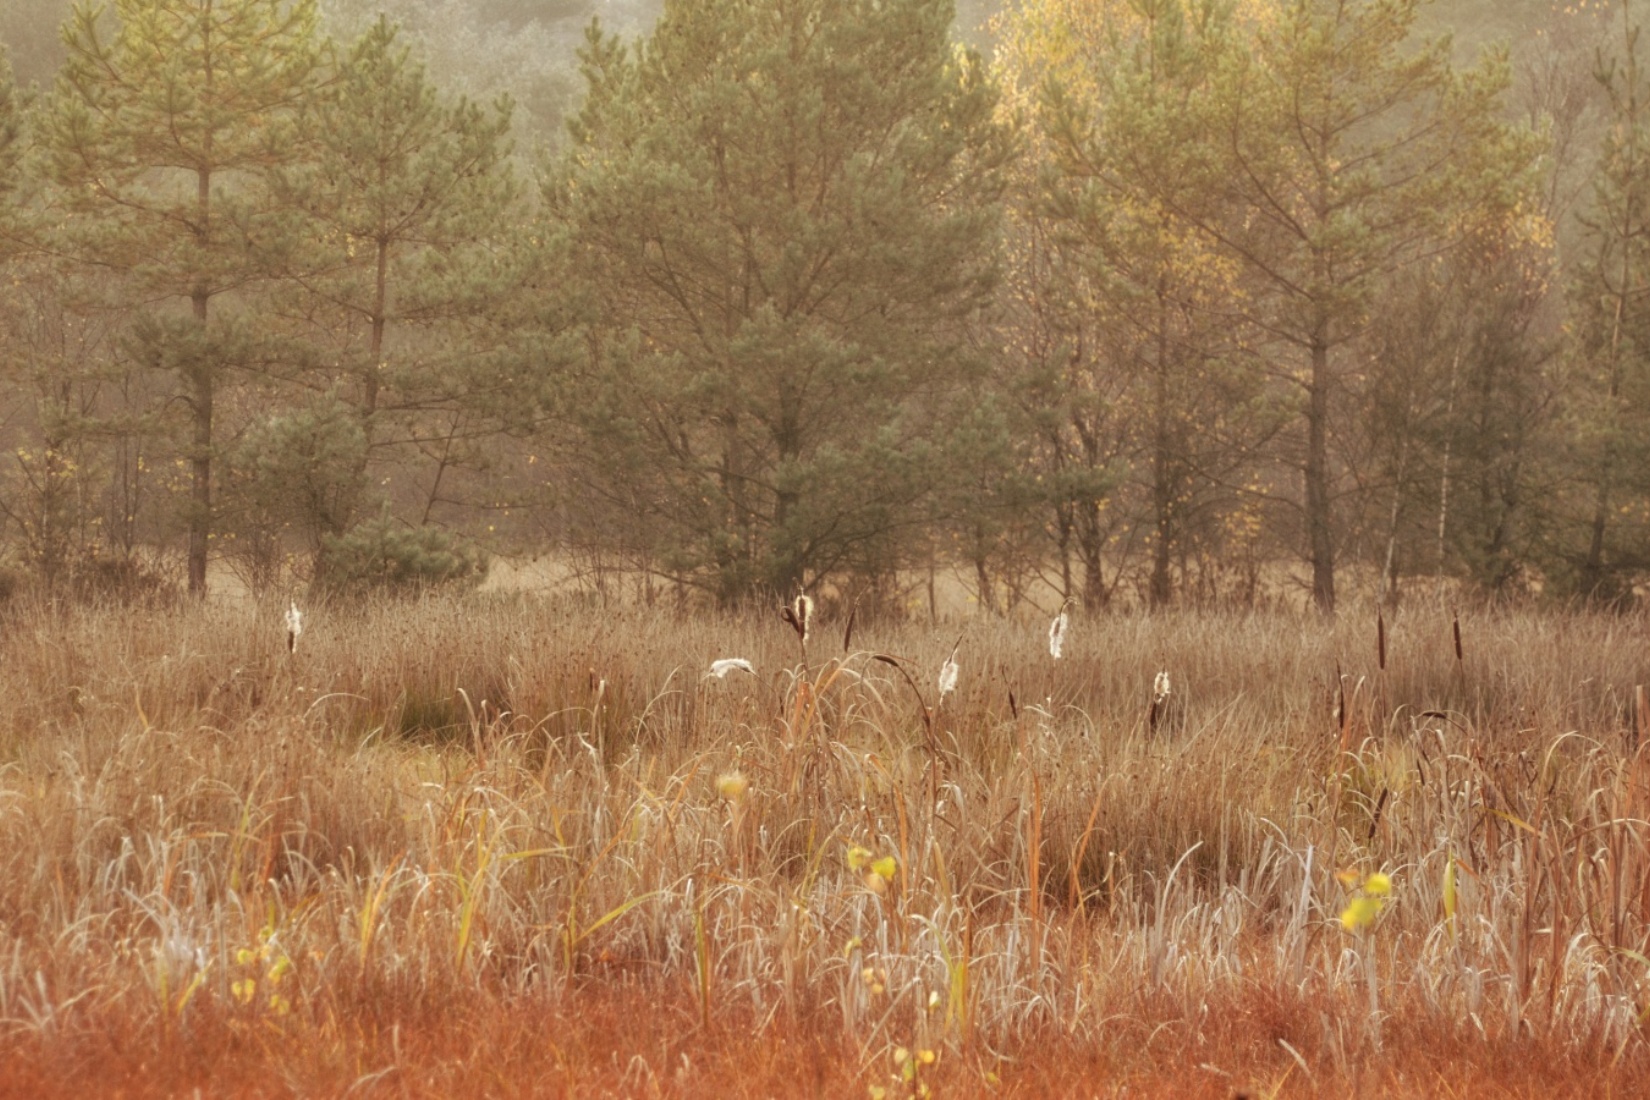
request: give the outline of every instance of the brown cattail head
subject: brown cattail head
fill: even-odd
[[[1458,613],[1452,612],[1452,631],[1455,657],[1458,663],[1464,661],[1461,632]]]
[[[1345,690],[1345,677],[1337,660],[1336,665],[1336,690],[1333,717],[1337,733],[1343,749],[1347,746],[1350,722]]]
[[[1377,614],[1377,632],[1378,666],[1380,670],[1384,671],[1386,664],[1386,633],[1384,621],[1384,616],[1378,607]]]
[[[1645,743],[1650,743],[1650,693],[1647,693],[1645,685],[1635,685],[1631,749],[1635,752]]]

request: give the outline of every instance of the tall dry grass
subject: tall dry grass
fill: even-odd
[[[1414,608],[1386,622],[1383,669],[1372,616],[1178,615],[1077,620],[1054,662],[1044,623],[966,622],[935,629],[861,623],[844,653],[841,623],[815,622],[806,643],[777,618],[661,617],[515,599],[469,599],[308,610],[296,654],[288,655],[284,607],[18,613],[0,638],[0,1087],[8,1095],[805,1095],[1348,1095],[1595,1095],[1631,1093],[1649,1065],[1643,1026],[1650,1001],[1650,719],[1634,689],[1650,681],[1643,618],[1505,612],[1463,616],[1459,659],[1447,610]],[[1396,884],[1373,926],[1348,930],[1339,918],[1365,875],[1378,870]],[[959,688],[940,700],[936,677],[955,646]],[[713,659],[738,656],[758,671],[706,677]],[[1155,676],[1166,669],[1173,690],[1152,718]]]

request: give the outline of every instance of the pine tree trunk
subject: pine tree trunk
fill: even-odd
[[[214,400],[213,374],[215,365],[207,362],[194,363],[191,400],[192,414],[192,504],[189,517],[188,590],[195,598],[204,598],[207,588],[207,569],[212,502],[211,489]],[[198,291],[192,298],[195,316],[204,330],[207,318],[208,295]],[[211,354],[211,348],[203,348],[204,354]]]
[[[1174,487],[1171,483],[1171,442],[1169,426],[1170,415],[1168,385],[1168,314],[1166,293],[1160,281],[1158,296],[1157,341],[1154,386],[1153,493],[1155,532],[1153,567],[1149,584],[1149,604],[1155,608],[1166,606],[1172,598],[1171,557],[1173,530]]]
[[[1329,410],[1329,359],[1327,341],[1320,337],[1311,344],[1311,373],[1308,386],[1307,449],[1305,468],[1305,514],[1312,572],[1312,593],[1315,606],[1322,612],[1333,613],[1335,606],[1335,587],[1327,433]]]

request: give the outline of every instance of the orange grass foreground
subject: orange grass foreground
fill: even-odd
[[[859,624],[846,648],[842,625],[818,614],[806,644],[775,619],[609,613],[523,599],[475,597],[363,608],[310,608],[290,657],[281,606],[13,613],[0,640],[0,1096],[754,1096],[1625,1096],[1650,1094],[1650,766],[1646,621],[1633,616],[1463,614],[1458,657],[1449,611],[1406,609],[1378,631],[1372,616],[1182,615],[1074,620],[1058,662],[1048,654],[1047,623]],[[938,673],[956,646],[957,690],[938,699]],[[736,656],[753,667],[708,676],[712,661]]]

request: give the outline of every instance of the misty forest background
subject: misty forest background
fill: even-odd
[[[255,592],[346,591],[475,582],[492,556],[553,559],[564,575],[727,605],[799,589],[895,614],[926,603],[937,571],[961,576],[981,608],[1294,602],[1386,598],[1442,585],[1487,595],[1625,603],[1650,576],[1650,52],[1637,38],[1650,4],[1535,0],[962,0],[339,0],[8,0],[0,15],[0,386],[0,590],[79,598],[244,586]]]

